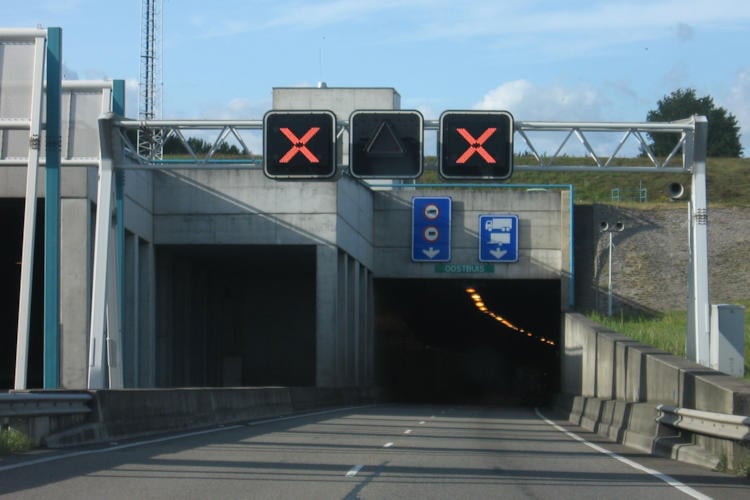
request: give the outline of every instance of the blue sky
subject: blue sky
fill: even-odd
[[[608,0],[604,1],[496,0],[235,0],[163,0],[163,118],[226,119],[259,119],[271,106],[272,87],[313,86],[323,80],[331,87],[394,87],[400,94],[403,109],[419,109],[428,120],[449,109],[501,109],[510,111],[517,120],[612,121],[644,121],[659,99],[679,88],[695,88],[699,96],[707,95],[739,119],[745,156],[750,156],[750,3],[746,0]],[[137,117],[140,46],[141,0],[0,0],[0,27],[60,26],[63,30],[63,57],[66,79],[122,78],[128,82],[128,116]]]

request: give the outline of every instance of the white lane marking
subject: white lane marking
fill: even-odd
[[[408,429],[404,431],[404,434],[411,434],[412,432],[412,430],[410,429]]]
[[[712,500],[712,497],[706,495],[690,487],[668,475],[642,465],[634,461],[610,451],[600,446],[590,442],[579,436],[565,429],[548,419],[540,412],[538,408],[535,408],[536,415],[545,422],[569,437],[591,448],[596,451],[615,459],[637,470],[648,474],[659,479],[689,496],[701,500]]]
[[[45,457],[4,466],[0,466],[0,472],[65,459],[82,456],[98,454],[140,446],[170,441],[182,438],[197,436],[222,431],[237,429],[243,427],[243,425],[234,425],[229,427],[216,428],[170,436],[120,445],[91,450],[87,450]]]
[[[394,444],[393,442],[389,442],[387,443],[382,447],[386,448],[389,448],[393,446]]]
[[[376,405],[363,405],[336,409],[324,410],[296,415],[292,415],[270,418],[256,421],[252,421],[246,424],[231,425],[179,434],[171,435],[153,439],[128,443],[120,445],[68,453],[57,455],[0,466],[0,472],[76,457],[104,453],[141,446],[165,442],[212,433],[237,429],[247,426],[252,426],[281,421],[289,420],[350,410],[372,407]]]
[[[420,420],[419,425],[423,425],[427,422],[424,421],[421,421]]]
[[[352,477],[356,476],[360,470],[365,466],[363,465],[356,465],[353,467],[347,472],[345,477],[349,478]]]

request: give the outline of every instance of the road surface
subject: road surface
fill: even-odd
[[[546,410],[507,408],[396,405],[361,407],[267,420],[179,434],[155,436],[136,441],[111,443],[104,447],[38,451],[24,456],[0,457],[0,496],[4,498],[138,499],[157,498],[401,499],[427,498],[434,499],[575,499],[596,498],[619,499],[750,498],[750,481],[668,460],[651,457],[603,440],[598,436],[545,415]]]

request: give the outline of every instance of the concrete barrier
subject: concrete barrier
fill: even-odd
[[[741,379],[735,378],[640,343],[604,327],[579,314],[570,313],[565,315],[565,327],[561,365],[561,392],[555,404],[573,422],[587,429],[650,453],[654,453],[701,465],[714,467],[721,461],[734,469],[745,468],[750,460],[748,444],[682,430],[666,429],[656,422],[657,405],[661,404],[733,415],[750,415],[750,384]]]
[[[355,388],[277,387],[256,388],[185,388],[163,389],[102,390],[92,391],[92,411],[87,422],[68,429],[45,436],[41,443],[50,448],[56,448],[135,438],[159,433],[243,422],[313,410],[319,408],[362,404],[374,401],[373,391]]]

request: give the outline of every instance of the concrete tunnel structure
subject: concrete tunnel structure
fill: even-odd
[[[121,351],[124,387],[151,387],[288,385],[330,387],[379,385],[394,389],[396,398],[452,391],[453,396],[502,392],[525,378],[546,376],[545,386],[554,392],[558,342],[560,335],[560,313],[569,304],[571,203],[569,191],[513,189],[495,186],[446,187],[397,184],[385,189],[344,175],[333,181],[290,182],[267,179],[260,169],[238,170],[216,168],[200,170],[125,170],[124,224],[125,228],[123,337]],[[61,324],[60,377],[62,389],[86,388],[96,189],[96,168],[63,168],[61,236]],[[416,195],[452,198],[452,258],[448,266],[411,261],[412,200]],[[331,109],[343,120],[355,109],[399,109],[401,100],[395,89],[328,88],[274,89],[274,109]],[[482,214],[516,214],[519,219],[519,262],[488,265],[478,263],[478,217]],[[2,192],[4,217],[17,220],[24,169],[12,167]],[[476,309],[465,289],[474,286],[496,313],[524,331],[524,336]],[[33,350],[39,327],[33,334],[29,381],[38,383],[39,355]],[[12,303],[17,288],[5,285],[4,297]],[[347,163],[347,145],[339,143],[339,157]],[[6,345],[12,344],[11,329],[4,328]],[[7,242],[6,247],[20,246],[20,239]]]

